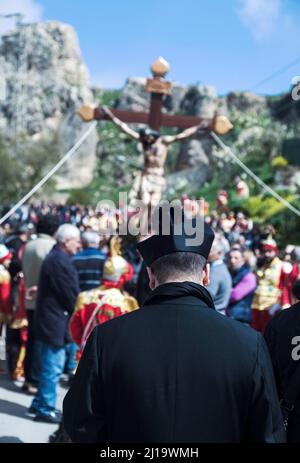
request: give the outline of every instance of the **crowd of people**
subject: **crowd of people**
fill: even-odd
[[[22,389],[25,393],[35,395],[29,410],[35,420],[56,423],[61,422],[61,412],[56,409],[56,386],[62,374],[67,374],[71,385],[76,367],[90,334],[95,326],[125,313],[135,311],[145,300],[149,292],[149,275],[137,249],[135,240],[116,236],[99,235],[100,224],[110,220],[105,211],[90,207],[40,202],[24,206],[15,212],[0,229],[0,319],[2,335],[5,334],[7,367],[11,379],[24,381]],[[217,312],[247,325],[263,333],[271,319],[300,299],[300,246],[290,245],[280,251],[276,242],[276,232],[270,224],[260,227],[242,212],[229,211],[226,192],[220,191],[217,198],[216,210],[210,212],[207,203],[205,207],[205,221],[215,231],[215,238],[208,257],[210,272],[208,288]],[[197,201],[184,195],[181,201],[192,217],[198,213]]]

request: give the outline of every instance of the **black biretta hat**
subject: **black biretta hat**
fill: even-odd
[[[168,254],[179,252],[191,252],[202,255],[207,260],[214,238],[214,233],[210,226],[205,222],[203,217],[192,218],[187,218],[182,211],[181,222],[182,220],[182,227],[178,227],[178,220],[174,221],[174,208],[171,207],[168,212],[164,212],[168,214],[167,220],[169,220],[168,234],[164,233],[162,218],[162,210],[159,211],[158,231],[153,235],[137,244],[137,247],[147,266],[150,267],[153,262],[159,258]]]

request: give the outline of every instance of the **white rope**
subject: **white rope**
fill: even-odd
[[[270,194],[274,197],[286,207],[296,214],[296,215],[300,217],[300,211],[296,208],[267,185],[256,175],[237,157],[234,153],[231,148],[224,144],[224,143],[214,132],[210,132],[211,136],[215,141],[244,171],[251,177],[252,177],[255,182],[261,186]]]
[[[90,134],[94,129],[98,122],[94,121],[87,130],[75,144],[63,157],[32,189],[16,204],[0,219],[0,226],[6,220],[20,207],[40,188],[54,175],[57,171],[77,150]]]

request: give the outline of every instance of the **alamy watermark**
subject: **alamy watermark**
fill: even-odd
[[[295,346],[297,346],[292,349],[292,354],[291,352],[292,358],[293,360],[298,361],[300,360],[300,336],[294,336],[292,340],[292,345]]]
[[[198,246],[202,244],[204,240],[204,203],[203,199],[193,201],[193,211],[189,205],[184,204],[177,199],[170,202],[166,200],[161,201],[156,207],[150,208],[141,201],[136,200],[134,210],[128,203],[128,196],[126,192],[120,192],[118,204],[111,200],[101,200],[97,205],[97,209],[105,220],[99,221],[98,233],[104,235],[118,235],[123,236],[130,235],[134,236],[145,237],[156,234],[167,235],[171,235],[171,224],[170,220],[171,210],[173,219],[172,234],[177,235],[185,234],[187,246]]]
[[[299,101],[300,99],[300,76],[295,76],[292,78],[292,82],[293,88],[291,94],[293,100],[295,101]]]

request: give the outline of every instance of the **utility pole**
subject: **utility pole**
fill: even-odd
[[[5,19],[15,18],[15,26],[19,26],[21,23],[24,16],[23,14],[19,13],[13,13],[9,14],[0,14],[0,18],[7,18]]]

